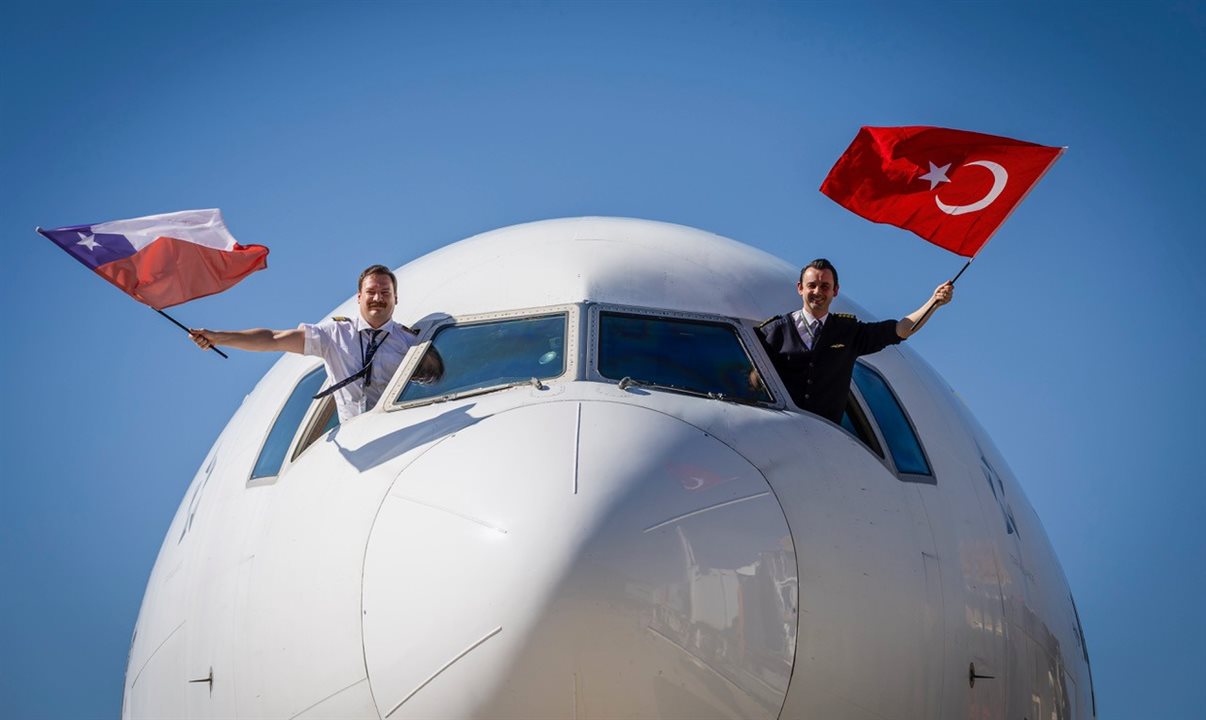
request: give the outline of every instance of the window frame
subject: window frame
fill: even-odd
[[[603,376],[599,371],[601,331],[600,325],[602,313],[612,313],[705,323],[725,326],[732,330],[751,365],[757,370],[771,400],[747,402],[718,398],[719,401],[771,409],[784,409],[783,396],[776,373],[768,377],[768,368],[774,373],[767,356],[749,324],[731,317],[666,309],[608,303],[587,303],[585,308],[588,314],[589,336],[586,346],[585,379],[589,381],[617,385],[620,380]]]
[[[452,401],[521,386],[514,383],[507,383],[407,401],[397,400],[418,366],[420,360],[441,330],[453,326],[484,324],[496,321],[564,315],[565,319],[564,359],[566,364],[561,374],[554,377],[541,379],[542,383],[560,384],[577,379],[580,365],[580,344],[581,306],[577,304],[558,304],[558,305],[534,307],[484,313],[442,317],[437,321],[422,329],[414,345],[408,352],[395,375],[384,391],[377,410],[384,412],[393,412],[409,408]]]
[[[305,448],[300,448],[300,440],[312,432],[321,408],[328,402],[333,402],[332,396],[319,400],[311,400],[293,433],[287,446],[280,466],[275,474],[258,477],[251,477],[272,431],[280,420],[281,414],[302,383],[315,372],[326,373],[325,363],[319,360],[315,362],[306,364],[291,385],[264,432],[259,439],[255,459],[248,471],[247,488],[271,485],[285,475],[297,459],[301,457],[305,451],[314,445],[320,435],[315,437]],[[319,388],[326,383],[326,378]]]
[[[877,418],[863,395],[852,374],[851,388],[857,395],[868,421],[872,426],[881,445],[885,452],[881,459],[890,470],[903,482],[920,484],[937,485],[937,478],[932,461],[916,425],[907,408],[883,372],[871,364],[860,359],[855,362],[877,377],[883,384],[902,415],[930,472],[926,474],[903,472],[897,466],[891,448]]]
[[[870,432],[871,436],[877,444],[876,448],[868,447],[856,433],[851,435],[862,444],[892,472],[897,472],[889,457],[891,453],[876,420],[870,411],[869,406],[862,394],[860,389],[856,386],[852,377],[848,399],[853,402]],[[852,434],[845,427],[838,423],[838,427],[848,434]],[[851,422],[857,425],[857,420],[852,417]],[[800,412],[808,412],[801,409],[796,409]]]
[[[338,411],[333,393],[323,398],[314,402],[302,424],[291,448],[287,459],[290,464],[295,461],[311,447],[325,434],[340,427],[343,423],[338,421],[334,429],[319,432],[329,421],[332,416],[338,417]]]

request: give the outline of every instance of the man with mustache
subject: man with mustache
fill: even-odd
[[[839,288],[836,268],[826,259],[820,258],[803,267],[796,288],[803,301],[803,309],[769,319],[757,327],[756,332],[796,405],[839,424],[846,405],[855,362],[859,356],[875,353],[890,345],[897,344],[919,330],[929,317],[931,309],[947,304],[953,296],[953,285],[949,282],[940,285],[926,303],[902,319],[868,323],[857,320],[853,315],[829,312],[829,307]]]
[[[385,265],[371,265],[359,277],[357,299],[360,314],[355,318],[335,317],[317,324],[303,323],[291,330],[254,329],[235,331],[190,330],[193,340],[203,351],[217,345],[252,351],[282,351],[321,357],[333,383],[316,398],[334,392],[340,421],[344,423],[374,406],[408,350],[415,342],[417,333],[392,319],[397,299],[397,279]],[[432,360],[427,359],[425,368],[427,379],[439,374],[442,368],[430,367]]]

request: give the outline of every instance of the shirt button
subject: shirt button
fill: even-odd
[[[813,382],[813,380],[812,379],[808,379],[807,382],[807,384],[812,384]]]
[[[804,397],[806,400],[811,398],[809,394],[805,394]]]
[[[815,367],[815,364],[811,362],[809,364],[810,369],[811,368]]]

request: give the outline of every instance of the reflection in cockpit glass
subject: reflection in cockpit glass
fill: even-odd
[[[437,331],[430,348],[438,354],[443,366],[441,374],[419,378],[420,373],[405,386],[397,401],[406,402],[526,382],[533,378],[546,379],[561,376],[565,370],[564,342],[566,330],[566,314],[556,314],[449,326]]]
[[[723,323],[604,312],[600,314],[599,359],[598,373],[615,381],[627,378],[637,382],[746,402],[769,402],[771,398],[733,328]]]

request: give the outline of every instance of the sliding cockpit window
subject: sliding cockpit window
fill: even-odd
[[[307,374],[296,386],[276,418],[264,444],[251,475],[251,480],[277,476],[284,462],[287,452],[312,402],[313,395],[319,391],[327,376],[324,368],[320,367]]]
[[[880,374],[860,362],[856,363],[853,374],[854,381],[867,403],[884,437],[896,468],[901,474],[931,476],[932,472],[916,433],[896,396]]]
[[[604,311],[599,313],[598,372],[604,377],[618,382],[627,378],[635,385],[645,385],[725,400],[753,403],[770,403],[772,398],[733,327],[723,323]]]
[[[567,317],[565,313],[448,325],[436,332],[427,351],[397,399],[399,404],[499,389],[522,383],[559,377],[566,372],[566,345]]]
[[[846,408],[841,418],[840,425],[851,434],[857,438],[870,450],[880,458],[884,458],[884,453],[864,410],[853,389],[848,396]]]

